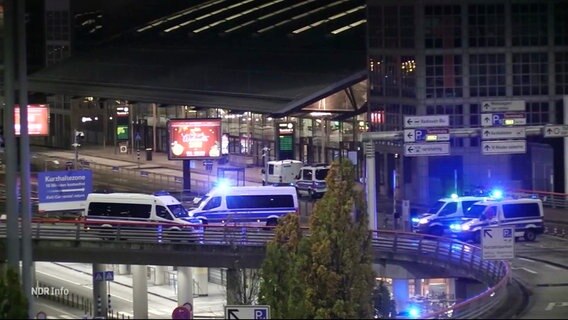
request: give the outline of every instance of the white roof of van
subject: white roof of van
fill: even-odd
[[[275,160],[271,161],[268,161],[269,164],[286,164],[290,163],[303,164],[303,162],[298,160]]]
[[[159,199],[163,201],[168,203],[172,202],[172,198],[177,203],[179,202],[176,198],[170,195],[164,194],[159,195],[139,193],[120,193],[90,193],[87,198],[88,201],[93,201],[93,199],[101,200],[105,200],[109,201],[110,200],[114,201],[119,199],[138,200],[148,200]]]

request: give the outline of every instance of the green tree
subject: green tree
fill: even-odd
[[[28,303],[22,289],[19,279],[18,272],[10,268],[7,268],[0,278],[0,319],[28,319]]]
[[[383,319],[389,319],[395,317],[396,311],[394,301],[391,297],[390,291],[382,279],[375,288],[373,295],[373,301],[375,310],[378,318]]]
[[[346,160],[333,163],[326,179],[328,189],[324,197],[317,202],[310,218],[310,226],[309,249],[305,253],[307,257],[305,266],[306,301],[309,318],[372,318],[373,314],[372,294],[375,282],[375,277],[372,267],[371,238],[368,228],[368,220],[363,192],[355,184],[355,176],[352,164]]]
[[[301,272],[301,266],[306,259],[302,257],[301,250],[303,241],[299,218],[297,214],[287,214],[280,222],[276,228],[274,239],[268,243],[267,247],[266,258],[263,263],[261,271],[262,280],[260,285],[259,304],[271,305],[271,317],[275,319],[298,319],[305,318],[305,311],[304,309],[305,297],[303,282],[304,278]]]

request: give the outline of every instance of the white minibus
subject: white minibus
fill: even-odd
[[[159,192],[154,194],[128,193],[92,193],[87,196],[85,205],[84,218],[89,228],[108,230],[116,228],[119,224],[121,229],[128,230],[147,230],[149,226],[157,226],[162,223],[165,232],[172,234],[177,231],[176,235],[179,235],[181,231],[193,232],[195,224],[200,224],[200,220],[194,219],[190,216],[188,212],[178,200],[166,192]]]

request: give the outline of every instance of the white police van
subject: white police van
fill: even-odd
[[[330,167],[328,164],[312,164],[314,165],[305,166],[301,168],[299,178],[295,183],[297,191],[301,195],[306,195],[312,198],[322,197],[327,190],[327,185],[325,180],[329,171]]]
[[[538,234],[544,233],[543,208],[541,199],[506,199],[500,200],[493,199],[475,203],[469,210],[468,214],[477,216],[478,217],[460,224],[453,224],[450,226],[451,236],[466,241],[471,240],[477,243],[481,242],[481,230],[485,227],[515,227],[515,239],[523,237],[527,241],[535,241]]]
[[[476,218],[474,217],[470,217],[467,213],[469,208],[476,203],[486,199],[486,197],[476,196],[458,196],[457,194],[453,194],[449,197],[439,199],[427,212],[412,218],[412,225],[415,232],[434,235],[437,236],[442,236],[449,228],[452,223],[454,223],[462,218]]]
[[[262,185],[282,184],[286,184],[293,185],[298,178],[299,178],[299,174],[303,164],[301,161],[295,160],[282,160],[278,161],[269,161],[267,164],[267,173],[265,168],[261,170],[262,175]]]
[[[158,192],[154,194],[130,193],[92,193],[87,196],[83,217],[87,227],[91,229],[108,230],[118,227],[125,230],[138,230],[158,226],[160,222],[164,224],[166,231],[186,231],[189,233],[202,222],[200,220],[192,218],[189,213],[177,199],[166,192]]]
[[[295,187],[258,186],[231,186],[219,185],[203,197],[196,208],[188,212],[193,217],[201,220],[203,224],[220,223],[225,224],[233,222],[246,224],[253,223],[257,223],[264,224],[268,226],[275,226],[280,218],[290,213],[298,213],[299,207],[297,193]]]

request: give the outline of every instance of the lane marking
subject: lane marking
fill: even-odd
[[[520,260],[533,263],[536,261],[532,260],[526,258],[520,257],[521,258],[517,258]]]
[[[524,267],[513,267],[510,269],[515,270],[523,270],[530,273],[534,274],[538,274],[538,272],[528,268]]]
[[[546,265],[546,266],[554,270],[561,271],[565,270],[563,269],[553,265],[547,264]]]

